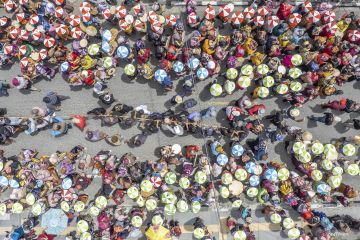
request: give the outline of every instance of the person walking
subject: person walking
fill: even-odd
[[[336,116],[332,113],[325,112],[323,116],[321,116],[317,117],[312,115],[313,116],[308,116],[308,119],[312,121],[324,123],[324,124],[329,126],[333,124],[333,123],[340,122],[341,120],[341,118],[337,116]]]
[[[60,110],[61,108],[60,106],[62,101],[71,98],[68,96],[60,95],[55,92],[51,91],[48,93],[47,93],[43,99],[43,102],[45,102],[48,109],[53,110]]]

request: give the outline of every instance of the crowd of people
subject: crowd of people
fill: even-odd
[[[165,219],[176,214],[191,211],[195,214],[208,208],[216,208],[219,199],[229,202],[241,217],[231,216],[227,219],[227,229],[235,240],[256,239],[251,228],[253,213],[244,196],[261,204],[266,218],[276,225],[291,239],[331,239],[334,232],[360,231],[360,222],[349,215],[329,216],[311,206],[314,201],[333,203],[346,207],[358,196],[358,190],[344,181],[346,175],[359,176],[359,161],[354,160],[360,141],[359,135],[337,139],[333,142],[322,142],[315,139],[311,133],[291,124],[291,122],[315,121],[326,125],[341,124],[347,129],[360,129],[360,121],[352,116],[346,122],[331,112],[325,112],[323,116],[303,116],[302,109],[306,103],[317,98],[343,94],[340,86],[360,79],[360,19],[352,12],[337,17],[332,5],[324,2],[315,7],[309,0],[295,6],[283,1],[276,7],[272,1],[255,1],[243,9],[227,4],[220,7],[217,12],[209,3],[202,14],[197,9],[195,0],[187,0],[185,12],[178,15],[166,14],[165,7],[155,1],[148,12],[141,1],[126,1],[122,4],[112,1],[88,1],[76,6],[63,0],[45,1],[19,0],[5,0],[2,4],[7,14],[0,18],[0,65],[5,68],[19,62],[21,74],[13,77],[10,82],[0,80],[0,95],[7,97],[15,87],[22,92],[45,91],[36,87],[36,82],[43,78],[51,80],[58,74],[73,88],[91,88],[101,104],[84,113],[61,117],[61,102],[72,100],[54,91],[44,94],[42,106],[33,106],[29,116],[7,116],[7,108],[0,108],[0,144],[10,144],[19,133],[33,135],[48,128],[52,137],[64,136],[74,125],[83,131],[88,120],[99,119],[104,127],[119,124],[125,127],[139,126],[142,132],[127,140],[119,133],[107,133],[101,129],[86,129],[84,139],[93,142],[104,140],[112,146],[127,144],[138,147],[146,143],[147,137],[160,131],[179,136],[189,134],[213,138],[205,147],[210,150],[204,153],[199,145],[175,145],[162,146],[158,160],[141,161],[130,152],[118,157],[110,151],[103,150],[94,156],[87,154],[85,147],[79,145],[67,152],[59,151],[50,155],[42,155],[34,149],[22,149],[19,155],[6,157],[4,151],[0,151],[0,192],[9,194],[9,198],[0,203],[0,214],[22,214],[26,208],[30,210],[28,218],[9,233],[6,239],[53,239],[74,224],[77,229],[66,235],[67,239],[119,239],[138,238],[144,234],[149,239],[176,239],[182,236],[182,229],[178,221]],[[169,103],[181,111],[168,110],[161,113],[145,105],[133,106],[129,103],[119,103],[108,85],[120,67],[124,73],[121,77],[130,82],[140,78],[157,82],[165,94],[171,94]],[[210,79],[207,89],[210,95],[217,98],[241,92],[241,97],[221,111],[226,115],[228,125],[208,125],[205,120],[220,114],[214,106],[196,110],[197,100],[196,83]],[[353,113],[359,113],[359,103],[349,98],[341,98],[321,104],[321,108]],[[283,141],[292,163],[274,161],[268,150],[268,145]],[[202,219],[197,217],[193,225],[193,237],[203,240],[215,238]],[[263,99],[280,98],[289,107],[269,113]],[[99,190],[94,196],[86,192],[96,181],[101,181]],[[290,216],[289,211],[295,211],[305,224],[300,226]],[[182,79],[181,88],[175,88],[174,80]],[[221,144],[221,138],[226,138],[227,144]]]

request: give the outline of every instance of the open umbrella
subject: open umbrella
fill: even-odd
[[[319,194],[327,194],[331,191],[331,187],[325,183],[321,183],[317,185],[316,190]]]
[[[288,23],[290,27],[290,28],[294,28],[296,26],[300,23],[302,19],[302,15],[298,13],[293,13],[289,15],[288,19]]]
[[[74,27],[78,26],[79,25],[81,21],[81,17],[79,15],[75,15],[73,14],[69,16],[67,20],[68,20],[69,24]]]
[[[145,192],[151,192],[153,190],[153,186],[151,182],[150,181],[145,179],[145,180],[142,181],[140,185],[141,190]]]
[[[179,212],[183,213],[188,211],[189,207],[186,201],[184,200],[179,200],[176,205],[177,208]]]
[[[274,214],[271,214],[270,218],[271,222],[275,223],[276,224],[280,223],[282,219],[280,215],[276,213],[272,213]]]
[[[107,20],[108,19],[110,18],[112,14],[111,13],[111,12],[109,8],[103,8],[102,12],[101,13],[102,17]]]
[[[322,160],[321,164],[322,168],[329,171],[333,168],[333,164],[331,160],[327,159],[323,159],[325,160]]]
[[[100,209],[98,207],[94,206],[90,207],[88,211],[91,216],[95,217],[99,215],[100,213]]]
[[[255,170],[255,169],[257,165],[255,162],[247,162],[245,166],[246,171],[251,174],[254,174]]]
[[[338,166],[334,167],[332,170],[332,174],[336,176],[341,176],[342,175],[344,170],[343,169],[342,167]]]
[[[202,239],[205,235],[205,231],[201,228],[196,228],[195,230],[194,228],[193,234],[196,239]]]
[[[139,216],[135,216],[131,218],[131,222],[132,226],[137,227],[135,228],[139,228],[141,227],[143,223],[143,219]]]
[[[90,12],[91,8],[91,7],[90,3],[89,3],[85,1],[83,2],[81,2],[79,8],[81,13],[83,14],[89,12]]]
[[[230,80],[226,80],[224,84],[224,89],[227,94],[232,94],[233,92],[236,88],[236,84],[232,81]]]
[[[239,230],[235,232],[233,236],[233,239],[236,240],[246,240],[247,238],[247,236],[245,232],[241,230]]]
[[[299,238],[300,234],[300,230],[297,228],[291,228],[288,232],[287,234],[289,238],[289,239],[293,240]]]
[[[252,198],[256,197],[258,194],[258,189],[255,187],[249,187],[246,192],[248,194],[246,195]]]
[[[164,210],[165,214],[170,216],[175,215],[176,211],[176,206],[174,204],[170,203],[171,204],[166,204],[164,208]]]
[[[292,149],[293,150],[295,154],[302,154],[305,150],[306,152],[306,146],[303,142],[299,141],[298,141],[294,143]]]
[[[246,19],[250,19],[254,17],[255,13],[255,9],[249,6],[250,7],[246,7],[243,12],[243,14]]]
[[[39,16],[35,14],[34,14],[30,17],[29,22],[30,24],[34,26],[39,22]]]
[[[125,7],[126,6],[120,5],[116,7],[115,10],[115,16],[120,19],[125,18],[126,14],[127,16],[127,11]]]
[[[134,199],[138,197],[139,195],[139,191],[136,187],[132,186],[133,187],[128,188],[127,193],[128,197],[132,199]]]
[[[282,83],[276,86],[276,92],[279,94],[284,95],[282,94],[287,94],[289,89],[287,85],[286,84],[282,84]]]
[[[132,64],[127,64],[124,69],[125,74],[129,76],[133,76],[135,73],[136,69],[134,65]]]
[[[154,211],[157,207],[157,201],[155,199],[151,198],[147,200],[146,201],[145,205],[147,210],[150,211]]]
[[[349,144],[345,144],[342,148],[342,151],[345,156],[351,156],[355,155],[356,151],[356,149],[354,145],[347,143]]]
[[[330,176],[327,180],[328,183],[332,189],[338,188],[340,185],[342,181],[342,176],[336,175],[338,176]]]
[[[298,92],[302,90],[302,84],[300,82],[296,81],[292,81],[290,84],[290,89],[294,92]]]
[[[278,175],[277,171],[273,168],[270,168],[266,170],[264,174],[265,178],[271,181],[277,181],[278,177]]]
[[[348,30],[347,32],[347,36],[350,42],[355,43],[356,43],[360,41],[360,31],[356,30]]]
[[[286,219],[285,217],[282,223],[283,227],[286,229],[290,229],[294,227],[295,225],[294,221],[290,218],[288,216]]]
[[[80,28],[76,27],[75,27],[70,30],[70,31],[72,38],[76,39],[80,39],[82,36],[83,32]]]
[[[88,231],[89,230],[89,226],[88,222],[87,222],[84,220],[79,220],[77,223],[77,230],[79,233],[83,233]]]
[[[199,59],[195,57],[191,57],[188,62],[188,66],[191,70],[195,70],[200,64],[200,63]]]
[[[170,185],[175,183],[176,182],[176,178],[177,178],[175,173],[173,172],[169,172],[167,173],[166,173],[165,177],[165,181],[167,184],[171,184]]]
[[[45,47],[50,48],[55,45],[55,39],[51,37],[47,36],[44,40],[43,43]]]
[[[217,14],[221,17],[228,17],[233,10],[234,9],[234,5],[232,4],[228,4],[221,6],[219,9],[219,14]]]
[[[201,205],[199,201],[193,201],[191,205],[192,211],[193,213],[197,213],[200,212],[201,208]]]
[[[259,27],[264,25],[265,22],[264,17],[260,16],[256,16],[253,21],[255,26]]]
[[[279,17],[278,17],[274,15],[275,16],[268,16],[267,19],[267,26],[271,29],[272,29],[277,26],[280,22],[280,21]]]
[[[271,11],[269,7],[267,6],[261,6],[257,11],[258,15],[262,16],[266,16],[267,15],[270,13],[271,13]]]
[[[271,76],[267,76],[263,78],[262,81],[263,86],[269,88],[273,86],[275,82],[274,78]]]
[[[99,44],[91,44],[88,48],[88,54],[90,55],[94,55],[98,54],[98,53],[100,49],[100,48]]]
[[[172,27],[176,25],[177,19],[175,15],[171,14],[171,15],[166,16],[166,24],[170,27]]]
[[[208,70],[205,68],[199,68],[196,73],[197,77],[201,80],[203,80],[207,78],[209,74]]]
[[[41,227],[45,229],[46,229],[46,233],[51,234],[57,235],[64,231],[67,227],[68,222],[68,218],[66,214],[60,209],[57,209],[53,208],[49,210],[44,214],[43,215],[41,221]]]
[[[237,157],[243,156],[241,155],[244,153],[244,149],[241,145],[237,144],[235,144],[232,148],[232,154]]]
[[[221,186],[219,190],[220,190],[220,193],[221,197],[225,199],[229,197],[230,193],[229,189],[227,189],[229,188],[225,186]]]
[[[294,67],[290,69],[289,72],[289,76],[294,79],[299,78],[301,76],[302,72],[299,68]]]
[[[32,205],[34,204],[36,200],[34,195],[33,193],[29,193],[27,194],[25,199],[27,204],[31,206]]]
[[[304,152],[298,155],[297,156],[298,160],[303,163],[307,163],[311,161],[311,154],[308,152],[304,151]]]
[[[8,178],[7,178],[4,176],[0,176],[0,186],[1,186],[5,187],[9,185],[9,181]]]
[[[150,178],[150,182],[152,183],[155,188],[159,188],[161,186],[162,182],[162,181],[161,177],[155,175]]]
[[[235,79],[238,75],[238,71],[234,68],[230,68],[228,69],[227,69],[226,73],[226,77],[231,80]]]
[[[181,188],[186,189],[190,187],[190,182],[188,178],[187,177],[183,177],[179,179],[179,184]]]
[[[260,98],[266,98],[269,94],[269,89],[265,87],[257,87],[255,90],[257,94]]]
[[[77,201],[74,205],[74,209],[76,212],[80,212],[84,210],[85,208],[85,203],[82,201]]]
[[[237,85],[241,88],[246,88],[250,86],[251,84],[251,78],[247,76],[240,76],[237,81]]]
[[[217,163],[222,166],[224,166],[228,161],[228,157],[224,154],[219,154],[217,157]]]
[[[240,168],[236,170],[235,173],[235,178],[240,181],[243,181],[247,179],[248,175],[245,169],[241,168]]]
[[[243,75],[247,75],[248,76],[252,74],[254,70],[252,66],[250,64],[246,64],[242,66],[241,71],[241,72]]]
[[[175,71],[173,72],[179,73],[183,71],[184,69],[184,65],[181,61],[177,61],[173,64],[173,68],[171,68]]]
[[[31,208],[31,211],[34,216],[37,216],[41,215],[42,211],[43,213],[43,205],[38,202],[37,202],[33,204]]]
[[[244,20],[244,16],[241,12],[237,11],[235,11],[232,15],[231,20],[232,24],[236,25],[240,25],[243,21]]]
[[[12,207],[12,213],[17,214],[19,214],[23,212],[23,205],[21,203],[17,202],[15,202]]]
[[[215,83],[211,85],[210,90],[211,95],[216,97],[221,95],[223,91],[222,86],[220,84],[216,83]]]
[[[200,170],[201,171],[197,171],[195,175],[195,179],[194,179],[196,183],[201,184],[205,183],[207,180],[207,176],[205,172]]]
[[[252,175],[249,179],[250,186],[253,186],[254,187],[259,185],[260,184],[260,180],[259,176],[255,175]]]
[[[145,200],[144,199],[141,195],[139,196],[138,197],[136,200],[137,205],[140,207],[144,207],[145,203]]]
[[[293,65],[298,66],[302,64],[302,58],[300,54],[295,54],[291,57],[291,61]]]
[[[359,174],[359,165],[354,163],[353,164],[349,164],[345,170],[346,172],[352,176],[355,176]]]
[[[310,11],[306,16],[306,21],[310,23],[315,23],[319,21],[320,21],[321,17],[320,13],[318,11],[314,10]]]
[[[227,185],[231,184],[233,180],[232,174],[228,172],[226,172],[222,174],[221,178],[222,184]]]
[[[62,201],[60,204],[61,209],[65,212],[69,212],[70,210],[70,206],[66,201]],[[35,204],[36,206],[36,202],[33,206],[33,208]]]
[[[87,232],[83,232],[82,234],[81,232],[80,239],[81,240],[91,240],[92,238],[92,237],[91,233]]]
[[[121,45],[117,48],[117,56],[123,59],[128,57],[130,53],[130,51],[128,47]]]
[[[152,219],[152,224],[154,225],[158,225],[158,226],[162,225],[164,221],[161,216],[157,214],[158,215],[153,216]]]
[[[16,189],[20,187],[20,185],[18,181],[14,179],[10,179],[9,182],[9,186],[12,188]]]
[[[105,57],[103,58],[102,59],[102,66],[107,69],[113,66],[113,62],[111,57]]]
[[[311,178],[315,181],[320,181],[322,179],[323,175],[321,171],[316,169],[312,171],[311,174]]]
[[[333,22],[336,18],[335,12],[334,12],[330,10],[327,10],[323,12],[322,15],[322,21],[325,23],[329,23]]]
[[[215,18],[216,12],[215,14],[215,9],[210,5],[208,5],[204,12],[204,16],[207,20],[211,20]]]
[[[103,209],[107,206],[107,199],[103,196],[98,196],[95,201],[95,204],[98,208]]]
[[[171,240],[171,238],[170,231],[164,227],[159,224],[154,224],[157,226],[150,226],[148,230],[145,233],[146,236],[148,240]],[[157,214],[156,216],[158,216]]]
[[[161,199],[162,203],[166,204],[170,204],[172,203],[174,204],[176,202],[177,198],[174,193],[167,191],[165,193],[164,191],[161,195]]]

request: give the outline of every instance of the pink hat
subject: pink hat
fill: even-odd
[[[15,87],[20,85],[20,81],[16,78],[13,78],[12,81],[12,83]]]

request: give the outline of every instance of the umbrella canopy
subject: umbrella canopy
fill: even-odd
[[[125,74],[129,76],[133,76],[135,73],[136,69],[134,65],[132,64],[127,64],[124,69]]]
[[[79,8],[81,13],[83,14],[89,12],[90,12],[91,8],[91,7],[90,3],[86,2],[81,2]]]
[[[334,167],[332,170],[332,174],[336,176],[341,176],[342,175],[344,171],[342,167],[338,166]]]
[[[359,165],[354,163],[353,164],[349,164],[345,170],[346,172],[352,176],[355,176],[359,174]]]
[[[280,21],[279,17],[275,16],[270,16],[268,17],[267,18],[267,26],[271,29],[277,26],[280,22]]]
[[[246,171],[250,173],[250,174],[254,174],[255,170],[255,169],[257,165],[255,162],[247,162],[245,166]]]
[[[291,28],[292,28],[296,26],[301,22],[302,16],[301,14],[297,13],[293,13],[291,14],[290,14],[288,18],[288,22]]]
[[[68,222],[68,218],[66,214],[60,209],[57,209],[53,208],[49,210],[42,216],[41,223],[41,227],[46,229],[47,234],[53,234],[57,235],[64,231],[67,227]]]
[[[61,209],[65,212],[69,212],[70,211],[70,207],[68,203],[66,201],[62,201],[60,204]],[[36,204],[36,203],[32,206],[34,207]]]
[[[98,196],[95,201],[95,204],[98,208],[103,209],[107,206],[107,201],[106,197],[102,196]]]
[[[254,187],[259,185],[260,183],[260,177],[256,175],[252,175],[249,179],[250,186],[253,186]]]
[[[284,181],[288,179],[290,175],[290,173],[288,169],[286,168],[282,168],[278,170],[278,179],[282,181]]]
[[[139,228],[141,227],[143,223],[143,219],[139,216],[135,216],[131,218],[131,223],[134,227]]]
[[[194,179],[196,183],[201,184],[205,183],[207,180],[207,176],[205,172],[203,171],[197,171],[195,175],[195,179]]]
[[[275,82],[274,78],[271,76],[267,76],[263,78],[262,81],[263,86],[269,88],[273,86]]]
[[[252,198],[256,197],[258,194],[258,189],[255,187],[249,187],[246,192],[248,194],[246,195]]]
[[[196,73],[197,77],[201,80],[203,80],[207,78],[209,74],[208,70],[205,68],[199,68]]]
[[[27,194],[25,199],[27,204],[31,206],[32,205],[34,204],[36,200],[34,195],[33,193],[29,193]]]
[[[271,12],[270,8],[267,6],[263,6],[259,8],[258,9],[257,11],[258,15],[262,16],[266,16],[267,15]]]
[[[179,179],[179,184],[181,188],[186,189],[190,187],[190,181],[187,177],[183,177]]]
[[[89,224],[84,220],[79,220],[77,223],[77,230],[79,233],[83,233],[88,231],[89,229]]]
[[[285,217],[282,223],[283,227],[287,229],[290,229],[294,227],[295,225],[294,221],[290,218],[288,216],[286,219]]]
[[[173,64],[173,68],[172,68],[174,72],[179,73],[181,73],[184,69],[184,65],[181,61],[177,61]]]
[[[239,230],[235,232],[233,236],[233,239],[236,240],[246,240],[247,238],[247,236],[245,232],[241,230]]]
[[[300,78],[299,77],[302,75],[302,71],[298,68],[294,67],[290,69],[289,72],[289,76],[294,79]]]
[[[184,200],[179,200],[176,205],[177,208],[179,212],[183,213],[188,211],[189,207],[186,201]]]
[[[325,23],[329,23],[333,22],[336,18],[335,12],[328,10],[327,10],[323,12],[322,15],[322,21]]]
[[[105,57],[103,58],[102,59],[103,67],[107,69],[108,68],[112,67],[113,66],[113,62],[111,57]]]
[[[164,208],[164,210],[165,214],[170,216],[175,215],[176,211],[176,207],[175,205],[171,203],[172,204],[166,204]]]
[[[276,213],[272,213],[274,214],[271,214],[270,218],[271,222],[275,223],[276,224],[280,223],[282,219],[280,215]]]
[[[100,213],[100,209],[97,207],[95,206],[93,206],[88,209],[90,210],[88,210],[90,215],[95,217],[99,215]]]
[[[201,210],[201,206],[200,202],[196,201],[193,201],[191,205],[192,211],[193,213],[197,213]]]
[[[127,11],[125,7],[126,6],[120,5],[116,7],[115,10],[115,16],[120,19],[125,18],[126,14],[127,16]]]
[[[356,30],[348,30],[347,32],[347,36],[350,42],[356,43],[360,41],[360,31]]]
[[[83,232],[82,234],[81,232],[80,239],[81,240],[91,240],[92,238],[92,237],[91,233],[87,232]]]
[[[246,19],[250,19],[254,17],[255,13],[255,9],[251,7],[246,7],[243,12],[243,14]]]
[[[228,4],[221,6],[219,9],[219,14],[217,14],[221,17],[228,17],[233,10],[234,9],[234,5],[232,4]]]
[[[99,44],[91,44],[88,48],[88,54],[91,55],[95,55],[99,53],[100,48]]]
[[[165,181],[167,184],[171,184],[170,185],[175,183],[177,178],[175,173],[173,172],[168,172],[169,173],[166,173],[165,177]]]
[[[70,30],[70,31],[72,38],[76,39],[80,39],[82,36],[83,32],[80,28],[76,27],[75,27]]]
[[[230,68],[228,69],[227,69],[226,73],[226,77],[231,80],[232,80],[236,78],[237,78],[238,74],[238,71],[234,68]]]
[[[232,149],[232,154],[237,157],[243,156],[241,155],[244,153],[244,149],[241,145],[237,144],[233,146]]]
[[[68,21],[71,26],[75,27],[79,25],[81,21],[81,17],[77,15],[72,14],[72,16],[71,14],[68,18]]]
[[[221,95],[223,91],[222,86],[220,84],[216,83],[214,84],[212,84],[210,88],[210,91],[211,95],[216,97]]]
[[[237,11],[235,11],[232,15],[231,20],[232,24],[236,25],[240,25],[243,21],[244,20],[244,16],[241,12]]]
[[[271,181],[277,181],[278,177],[277,171],[273,168],[270,168],[266,170],[264,174],[265,178]]]
[[[44,40],[43,43],[45,47],[50,48],[55,45],[55,39],[51,37],[47,36]]]
[[[291,61],[293,65],[298,66],[302,64],[302,58],[300,54],[295,54],[291,57]]]
[[[198,228],[194,229],[194,230],[193,234],[196,239],[202,239],[205,235],[205,231],[201,228]]]
[[[85,208],[85,203],[81,201],[77,201],[74,205],[74,209],[76,212],[80,212],[84,210]]]
[[[245,169],[240,168],[236,170],[235,173],[235,178],[240,181],[243,181],[247,179],[248,175],[248,174]]]
[[[12,209],[12,213],[17,214],[19,214],[23,212],[23,205],[21,203],[17,202],[13,204]]]
[[[167,191],[165,193],[164,191],[161,195],[161,199],[162,203],[167,204],[175,203],[177,199],[177,198],[174,193]]]
[[[302,90],[302,84],[300,82],[296,81],[292,81],[290,84],[290,89],[294,92],[298,92]]]
[[[228,188],[229,187],[223,186],[221,186],[220,189],[220,193],[221,197],[225,199],[229,197],[230,193],[230,192]]]
[[[322,168],[329,171],[333,168],[333,164],[331,160],[327,159],[324,159],[321,163]]]
[[[251,78],[247,76],[240,76],[238,80],[237,81],[237,85],[241,88],[246,88],[250,86],[251,84]]]
[[[152,183],[155,188],[159,188],[160,187],[162,183],[162,179],[158,176],[154,175],[156,176],[152,176],[150,179],[151,184]]]
[[[187,17],[187,21],[191,24],[193,24],[197,22],[197,19],[196,12],[191,12]]]
[[[108,19],[110,18],[112,14],[111,13],[110,9],[108,8],[104,8],[101,13],[102,17],[107,20]]]
[[[266,98],[269,94],[269,89],[265,87],[257,87],[255,90],[257,94],[260,98]]]
[[[241,72],[243,75],[247,75],[248,76],[252,74],[254,70],[252,66],[250,64],[246,64],[242,66],[241,71]]]
[[[155,199],[151,198],[147,200],[146,201],[145,205],[147,210],[150,211],[154,211],[157,207],[157,201]]]
[[[128,57],[130,53],[130,51],[128,47],[121,45],[117,48],[117,56],[123,59]]]
[[[316,190],[319,194],[327,194],[331,191],[331,187],[328,185],[324,183],[321,183],[317,185]]]
[[[297,143],[296,141],[293,145],[292,150],[293,150],[295,154],[302,154],[305,150],[306,152],[306,146],[303,142],[299,141]]]
[[[310,23],[315,23],[319,21],[320,21],[321,17],[320,13],[318,11],[314,10],[310,11],[306,16],[306,21]]]
[[[208,5],[204,12],[204,16],[207,20],[211,20],[215,18],[216,12],[215,14],[215,9],[210,5]]]
[[[160,215],[156,215],[152,217],[152,224],[154,225],[158,225],[158,226],[162,225],[164,221]]]
[[[228,157],[224,154],[219,154],[217,157],[217,163],[222,166],[224,166],[228,161]]]
[[[139,196],[136,200],[137,205],[140,207],[144,207],[145,203],[145,201],[143,197],[141,196]]]
[[[175,26],[177,21],[177,17],[175,15],[171,14],[171,15],[166,16],[166,24],[170,27],[171,27]]]
[[[300,230],[297,228],[291,228],[288,232],[287,234],[290,240],[291,238],[291,240],[299,238],[300,234]]]
[[[34,216],[38,216],[41,215],[42,211],[43,213],[43,208],[41,204],[38,202],[37,202],[33,204],[31,210],[31,211]]]
[[[311,154],[308,152],[305,151],[299,155],[297,155],[299,161],[303,163],[307,163],[311,161]]]
[[[140,185],[141,190],[148,193],[149,191],[150,193],[153,189],[153,184],[148,180],[143,180]]]
[[[342,151],[345,156],[351,156],[355,155],[356,151],[356,149],[354,145],[347,143],[349,144],[345,144],[342,148]]]
[[[265,22],[264,17],[260,16],[256,16],[253,21],[255,26],[259,26],[257,27],[263,26]]]
[[[195,57],[191,57],[188,62],[188,66],[191,70],[195,70],[200,64],[200,63],[199,59]]]
[[[139,191],[136,187],[132,186],[133,187],[128,188],[127,193],[128,197],[132,199],[134,199],[138,197],[139,195]]]
[[[320,181],[322,179],[323,175],[321,171],[316,169],[312,171],[311,174],[311,178],[315,181]]]
[[[338,176],[330,176],[327,180],[328,184],[330,185],[332,189],[338,188],[340,185],[342,181],[342,176],[336,175]]]
[[[233,180],[232,174],[228,172],[226,172],[222,174],[221,178],[222,184],[227,185],[231,184]]]
[[[150,226],[148,230],[145,233],[147,239],[152,240],[171,240],[170,231],[164,227],[160,224],[156,224],[156,226]]]
[[[276,91],[277,93],[282,95],[288,93],[289,88],[288,87],[286,84],[282,84],[282,83],[276,86]]]
[[[9,181],[8,178],[7,178],[4,176],[0,176],[0,186],[1,186],[5,187],[9,185]]]
[[[236,87],[236,85],[233,81],[229,80],[226,80],[224,84],[224,89],[227,94],[232,94]]]
[[[242,204],[242,200],[238,199],[232,202],[232,208],[239,208]]]

